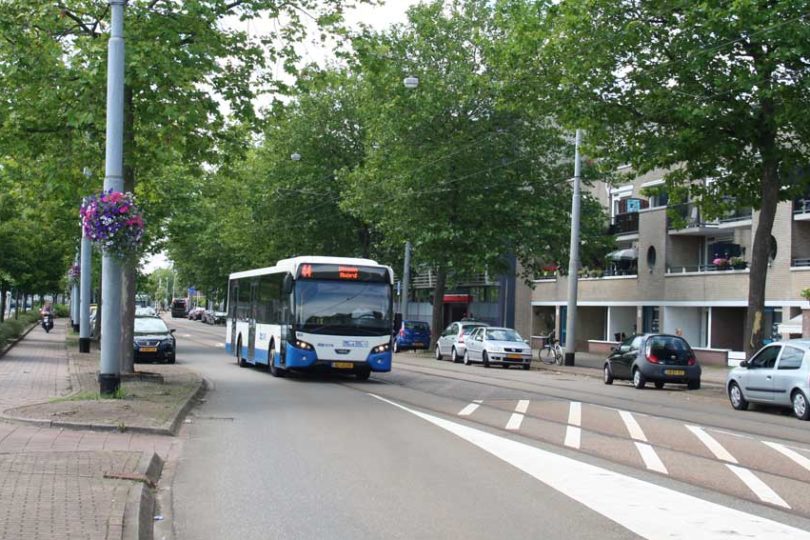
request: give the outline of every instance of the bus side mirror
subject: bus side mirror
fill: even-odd
[[[293,288],[293,280],[291,274],[285,274],[282,284],[282,295],[288,295],[292,292]]]

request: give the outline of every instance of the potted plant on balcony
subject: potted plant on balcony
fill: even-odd
[[[732,257],[729,261],[729,263],[733,269],[738,270],[742,270],[747,268],[747,262],[741,257]]]
[[[801,291],[801,296],[810,303],[810,288],[806,288]]]

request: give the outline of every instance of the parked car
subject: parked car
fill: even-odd
[[[156,312],[154,308],[150,306],[144,307],[136,307],[135,312],[135,317],[142,316],[157,316]]]
[[[438,340],[434,351],[436,359],[441,360],[445,354],[449,354],[450,360],[455,363],[461,362],[465,352],[465,340],[467,335],[476,328],[490,326],[486,323],[471,321],[461,321],[450,324],[442,333]]]
[[[187,317],[189,320],[193,320],[200,321],[202,320],[203,313],[205,312],[205,308],[201,307],[195,307],[190,310]]]
[[[513,329],[501,327],[477,327],[470,332],[465,340],[466,350],[463,357],[465,365],[470,365],[474,362],[481,362],[486,368],[493,364],[498,364],[507,369],[511,365],[521,365],[525,371],[530,369],[532,355],[530,345]]]
[[[726,387],[732,407],[738,410],[746,410],[751,402],[792,408],[796,417],[802,420],[810,420],[810,404],[807,399],[810,394],[810,339],[796,339],[788,341],[768,344],[758,351],[750,360],[742,362],[728,373]]]
[[[227,316],[227,313],[222,311],[207,310],[203,313],[202,322],[213,325],[225,324]]]
[[[430,327],[427,322],[407,320],[402,322],[400,327],[394,338],[393,348],[395,353],[405,350],[414,349],[429,349],[431,337]]]
[[[682,337],[665,334],[645,334],[627,338],[610,354],[603,366],[604,384],[611,384],[616,379],[630,379],[636,389],[643,389],[648,381],[653,382],[656,388],[663,388],[666,383],[686,384],[688,389],[700,389],[701,368],[691,347]]]
[[[134,323],[134,337],[133,342],[135,362],[146,361],[161,361],[171,364],[175,364],[176,350],[176,340],[174,336],[174,329],[169,329],[160,317],[136,317]]]

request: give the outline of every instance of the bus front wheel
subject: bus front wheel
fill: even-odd
[[[241,335],[237,341],[236,354],[236,360],[237,364],[241,367],[247,367],[247,362],[245,362],[241,356],[242,346],[242,340]]]
[[[371,372],[371,368],[360,368],[362,369],[358,369],[355,373],[358,380],[367,380],[370,376]]]
[[[286,370],[280,368],[275,365],[275,349],[272,344],[268,353],[268,368],[272,376],[277,377],[284,377],[286,374]]]

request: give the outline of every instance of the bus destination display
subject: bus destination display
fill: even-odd
[[[302,264],[299,269],[298,279],[312,279],[341,280],[367,282],[389,282],[389,277],[387,269],[383,268],[377,268],[348,265],[326,264]]]

